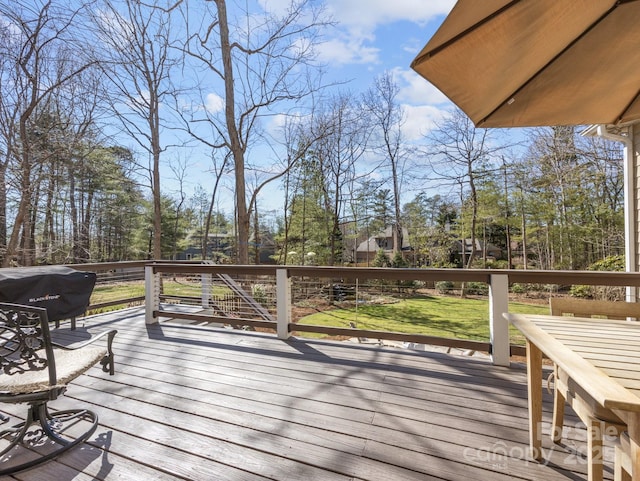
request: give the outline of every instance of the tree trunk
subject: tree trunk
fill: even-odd
[[[13,263],[24,265],[24,259],[18,254],[18,248],[20,241],[20,234],[27,235],[30,231],[30,225],[29,209],[31,205],[32,198],[31,191],[31,171],[29,142],[27,136],[27,130],[26,123],[28,118],[35,107],[26,110],[26,112],[21,116],[20,123],[20,137],[22,146],[22,150],[20,160],[20,199],[11,235],[7,244],[6,255],[3,263],[3,267],[7,267]],[[23,241],[23,246],[27,247]]]
[[[6,246],[7,240],[7,210],[6,206],[7,198],[6,175],[6,166],[7,164],[3,162],[0,166],[0,246]],[[7,162],[8,160],[8,153],[7,155]]]
[[[507,255],[507,259],[508,269],[512,269],[512,252],[511,243],[510,220],[510,216],[511,216],[509,204],[507,170],[507,166],[503,157],[504,190],[505,206],[505,236]]]
[[[69,172],[69,205],[71,218],[72,240],[72,256],[74,262],[78,262],[80,249],[79,242],[79,225],[77,204],[75,186],[75,178],[72,172]]]
[[[215,0],[219,17],[221,54],[223,63],[225,90],[225,118],[229,136],[228,140],[234,163],[235,178],[237,241],[237,264],[249,264],[248,240],[250,228],[250,214],[247,209],[246,194],[244,150],[240,139],[235,117],[235,102],[234,79],[229,30],[225,0]]]
[[[260,242],[259,221],[257,205],[255,205],[254,210],[254,244],[255,248],[254,249],[255,254],[254,258],[254,262],[256,265],[260,264]]]
[[[154,230],[153,243],[153,259],[158,260],[162,259],[162,214],[161,201],[160,178],[160,156],[161,152],[160,139],[159,101],[157,96],[157,92],[151,92],[150,107],[151,149],[152,147],[153,163],[152,173],[153,177],[152,184],[153,203],[154,207],[153,214],[153,226]]]
[[[85,208],[80,229],[80,238],[82,251],[80,260],[85,261],[90,260],[92,256],[90,255],[91,251],[90,226],[92,219],[92,207],[94,196],[93,190],[89,192],[85,201]]]

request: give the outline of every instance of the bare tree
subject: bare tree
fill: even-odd
[[[581,185],[580,178],[584,176],[584,167],[576,149],[574,141],[574,127],[562,126],[558,127],[533,129],[530,133],[531,140],[526,159],[528,178],[528,192],[536,192],[536,205],[532,216],[539,226],[538,231],[545,234],[539,238],[544,240],[534,244],[538,251],[538,258],[542,265],[546,265],[550,268],[555,265],[562,265],[566,268],[576,268],[576,244],[578,224],[574,221],[576,201]]]
[[[162,143],[163,119],[160,113],[163,102],[172,99],[176,92],[171,80],[171,72],[178,64],[178,60],[172,56],[172,5],[162,8],[159,3],[148,4],[135,0],[126,0],[116,3],[109,0],[104,0],[102,8],[95,11],[94,18],[98,41],[95,57],[100,59],[100,63],[113,88],[109,100],[126,133],[149,155],[149,163],[147,167],[153,199],[153,258],[160,259],[162,255],[161,248],[162,225],[160,173],[161,155],[168,146]]]
[[[24,97],[21,85],[21,74],[17,62],[22,45],[20,36],[14,34],[10,23],[0,22],[0,245],[4,249],[7,243],[7,171],[12,161],[19,159],[18,122]]]
[[[478,201],[477,182],[480,177],[486,175],[490,170],[492,156],[505,147],[490,143],[489,133],[488,129],[476,129],[469,118],[460,109],[455,109],[450,115],[436,125],[435,129],[428,134],[430,161],[436,177],[440,180],[457,187],[462,203],[467,199],[470,210],[470,228],[460,233],[463,259],[465,255],[465,233],[469,233],[471,241],[471,251],[469,256],[464,260],[467,268],[472,266],[476,249],[476,237],[478,214]]]
[[[217,162],[215,157],[216,149],[213,149],[212,153],[213,163],[211,171],[212,171],[215,177],[214,185],[212,191],[208,211],[205,222],[205,227],[202,239],[202,258],[207,260],[208,254],[209,236],[214,209],[218,191],[222,178],[226,174],[228,169],[229,157],[228,153],[224,157],[220,163]]]
[[[342,254],[342,243],[338,242],[342,235],[340,223],[347,206],[350,190],[357,178],[370,172],[358,172],[357,163],[365,154],[368,140],[371,134],[370,124],[351,95],[344,93],[332,97],[325,107],[319,122],[320,127],[326,135],[320,136],[313,146],[313,150],[318,159],[323,181],[321,187],[324,192],[325,211],[329,214],[328,231],[330,253],[329,262],[332,266]]]
[[[391,179],[394,209],[393,248],[394,253],[400,251],[402,247],[401,196],[401,181],[407,154],[402,135],[402,128],[404,121],[404,113],[397,99],[399,89],[393,78],[393,74],[388,71],[375,79],[374,84],[365,94],[364,100],[368,113],[372,116],[374,127],[380,135],[380,140],[378,145],[373,148],[383,156],[383,165],[387,165],[391,172]]]
[[[12,230],[7,242],[3,266],[15,262],[29,266],[35,262],[34,227],[35,213],[33,208],[38,185],[36,176],[42,171],[37,167],[39,160],[31,150],[32,141],[39,115],[48,111],[46,105],[52,93],[95,63],[90,60],[83,60],[79,46],[76,26],[80,13],[87,6],[83,4],[74,9],[61,6],[52,1],[36,2],[18,0],[0,4],[0,15],[4,25],[2,33],[5,41],[1,53],[3,67],[0,97],[2,98],[1,119],[5,150],[3,164],[0,175],[4,175],[10,162],[15,166],[15,187],[19,198]],[[0,202],[6,204],[6,197]]]
[[[245,11],[234,17],[230,17],[225,0],[213,0],[206,5],[211,6],[199,16],[201,23],[197,25],[193,23],[194,15],[188,11],[186,2],[181,5],[189,28],[184,50],[187,55],[221,83],[224,94],[222,98],[223,110],[214,113],[210,108],[193,111],[193,124],[204,122],[210,125],[214,138],[208,145],[228,150],[233,160],[237,233],[237,261],[241,264],[248,264],[251,210],[255,205],[255,191],[252,199],[248,199],[247,188],[248,171],[255,171],[256,167],[248,157],[248,150],[263,134],[260,123],[262,117],[276,114],[289,108],[318,89],[314,74],[314,49],[320,27],[326,25],[319,10],[311,0],[292,0],[282,15],[267,11],[263,16],[251,15]],[[212,92],[202,92],[201,104],[206,104],[206,97]],[[269,177],[269,182],[283,175],[282,171]]]
[[[177,192],[178,198],[175,202],[175,216],[173,224],[173,234],[172,232],[173,243],[171,251],[171,259],[176,261],[178,247],[179,229],[180,223],[182,219],[183,207],[187,199],[187,194],[185,190],[185,186],[189,164],[183,159],[177,158],[170,164],[170,168],[178,185],[178,190]]]

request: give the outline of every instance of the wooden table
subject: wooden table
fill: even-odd
[[[542,459],[541,433],[542,411],[542,354],[552,360],[584,394],[602,408],[610,410],[627,425],[630,441],[630,453],[633,481],[640,481],[640,322],[602,319],[504,313],[505,317],[525,336],[527,343],[527,360],[530,448],[532,457],[538,460]],[[589,458],[589,480],[596,480],[602,477],[602,469],[593,471],[593,460]],[[587,429],[598,428],[593,420],[587,423]],[[589,456],[592,452],[592,437],[589,436]]]

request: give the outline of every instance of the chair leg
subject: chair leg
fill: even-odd
[[[5,454],[9,453],[12,449],[21,444],[24,439],[29,427],[34,423],[34,412],[33,407],[30,407],[28,411],[26,420],[18,425],[0,431],[0,439],[11,439],[7,447],[0,451],[0,459],[4,458]],[[0,475],[4,472],[0,471]]]
[[[0,466],[4,466],[0,471],[0,476],[12,474],[34,467],[53,459],[66,451],[87,440],[96,430],[98,422],[97,414],[85,409],[69,410],[50,412],[47,406],[47,402],[37,402],[30,405],[26,420],[12,428],[7,429],[0,432],[0,438],[10,438],[11,440],[8,446],[0,452]],[[30,460],[19,464],[12,464],[7,460],[14,457],[12,451],[22,445],[30,450],[34,450],[38,446],[42,444],[42,440],[47,438],[54,442],[58,447],[52,451]],[[70,427],[81,421],[89,422],[89,427],[79,435],[74,438],[63,436]],[[31,426],[40,424],[41,432],[28,430]]]

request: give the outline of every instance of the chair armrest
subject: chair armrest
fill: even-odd
[[[52,342],[52,345],[57,348],[65,350],[76,350],[87,346],[106,336],[107,336],[107,353],[101,361],[101,364],[104,372],[109,372],[110,375],[113,375],[115,371],[114,362],[114,357],[112,347],[113,340],[117,332],[114,328],[113,330],[105,331],[94,336],[90,339],[77,345],[67,346]]]

